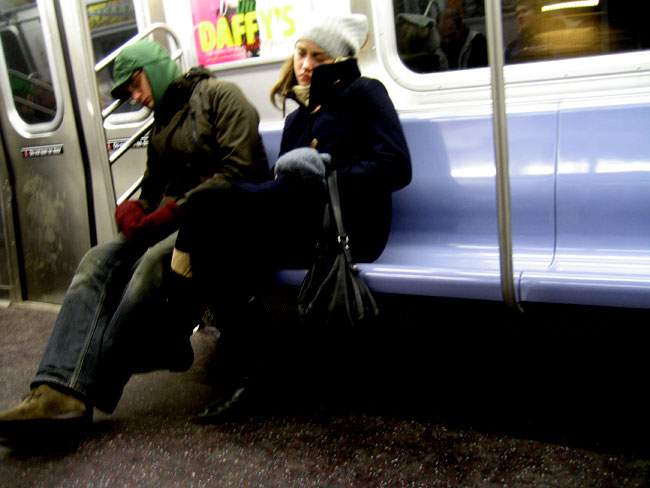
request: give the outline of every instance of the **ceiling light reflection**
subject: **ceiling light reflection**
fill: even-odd
[[[541,9],[542,12],[571,8],[591,7],[599,5],[599,0],[575,0],[573,1],[561,2],[544,6]]]
[[[644,172],[650,172],[650,161],[628,161],[606,160],[600,160],[596,165],[595,173],[600,173]]]

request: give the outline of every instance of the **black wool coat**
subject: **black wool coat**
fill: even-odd
[[[356,60],[350,59],[342,62],[318,66],[313,73],[308,106],[301,105],[286,118],[283,134],[280,155],[295,148],[312,146],[322,153],[329,153],[332,157],[332,165],[338,171],[339,187],[344,223],[356,261],[362,262],[375,260],[382,251],[388,237],[391,219],[391,192],[405,187],[411,181],[411,164],[409,151],[398,116],[385,88],[380,81],[361,76]]]

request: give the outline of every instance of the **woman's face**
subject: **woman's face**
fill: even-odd
[[[148,108],[153,109],[155,102],[152,89],[147,76],[143,69],[134,71],[127,85],[127,90],[135,101],[139,101],[143,105],[147,106]]]
[[[313,69],[321,65],[334,63],[334,59],[315,43],[308,41],[302,40],[297,42],[294,53],[293,62],[294,74],[300,86],[310,86]]]

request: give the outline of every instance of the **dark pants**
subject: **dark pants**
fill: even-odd
[[[323,214],[326,192],[320,182],[308,182],[282,176],[258,185],[244,183],[228,188],[214,187],[195,192],[189,198],[183,212],[183,224],[179,232],[176,248],[190,253],[194,278],[214,299],[215,293],[230,303],[238,297],[246,300],[264,280],[268,279],[274,269],[307,267],[313,258],[314,247],[322,231]]]
[[[267,342],[266,330],[243,312],[248,301],[268,284],[275,270],[290,268],[307,268],[312,263],[316,244],[323,234],[323,214],[328,195],[324,183],[314,180],[302,180],[291,175],[281,175],[277,178],[261,184],[242,183],[229,188],[214,187],[194,192],[188,199],[183,212],[183,222],[176,243],[176,249],[190,253],[194,285],[205,293],[204,299],[212,309],[225,346],[229,348],[232,356],[242,358],[247,362],[260,361]],[[352,250],[358,262],[375,260],[386,239],[381,232],[381,239],[365,236],[369,246],[358,245]]]

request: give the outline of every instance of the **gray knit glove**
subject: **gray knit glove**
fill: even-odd
[[[292,150],[279,157],[274,167],[274,173],[276,177],[280,174],[285,174],[289,173],[294,174],[304,179],[317,179],[324,182],[327,167],[331,161],[331,156],[326,153],[321,154],[315,149],[307,147]]]

